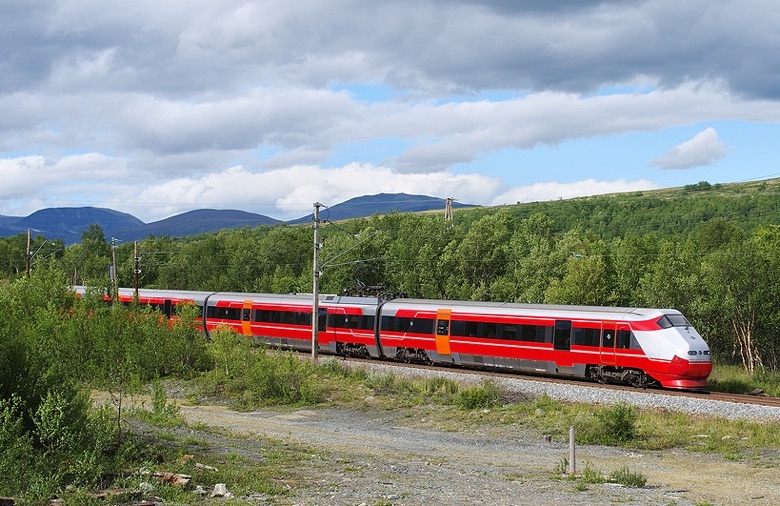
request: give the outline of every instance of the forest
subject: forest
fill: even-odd
[[[674,308],[683,312],[710,344],[717,363],[742,365],[749,373],[761,370],[776,371],[780,366],[780,282],[780,179],[715,186],[705,182],[669,190],[456,210],[453,221],[445,221],[444,213],[395,213],[332,223],[324,209],[321,218],[321,292],[338,293],[365,285],[380,286],[418,298]],[[36,235],[28,257],[25,234],[0,240],[0,271],[9,282],[25,275],[42,267],[62,272],[68,283],[109,287],[108,267],[116,257],[119,286],[178,289],[278,293],[311,292],[313,275],[313,225],[243,228],[190,237],[150,237],[135,244],[110,244],[97,224],[84,231],[81,243],[70,246]]]

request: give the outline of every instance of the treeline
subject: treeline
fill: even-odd
[[[599,305],[671,307],[681,310],[707,339],[718,362],[742,364],[749,371],[780,368],[780,284],[776,280],[780,267],[780,205],[776,180],[745,185],[724,186],[701,183],[673,191],[617,195],[493,208],[456,211],[454,222],[445,222],[442,214],[394,214],[334,223],[322,222],[321,291],[334,294],[363,285],[381,285],[420,298],[480,300]],[[232,230],[186,238],[151,237],[139,243],[140,287],[251,292],[311,292],[313,272],[313,239],[311,226],[279,226]],[[108,286],[107,268],[116,254],[120,286],[133,286],[135,278],[134,244],[122,244],[113,252],[97,225],[85,231],[81,243],[49,255],[44,262],[63,271],[71,283],[83,284],[96,279]],[[3,255],[10,247],[2,246],[0,256],[6,277],[22,276],[24,263]],[[44,252],[55,246],[36,236],[34,246]],[[7,245],[23,238],[4,239]]]

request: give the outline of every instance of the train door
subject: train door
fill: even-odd
[[[451,309],[438,309],[437,313],[436,330],[436,334],[435,338],[436,342],[436,348],[439,355],[451,355],[450,344],[450,329]]]
[[[251,321],[251,317],[252,299],[247,299],[243,301],[241,317],[242,333],[246,336],[252,336]]]
[[[616,322],[607,322],[603,324],[600,345],[600,350],[601,360],[603,364],[616,364],[616,340],[617,332],[621,325]]]
[[[553,347],[555,350],[570,351],[572,322],[569,320],[556,320],[553,341]]]

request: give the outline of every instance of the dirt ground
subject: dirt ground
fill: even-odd
[[[200,424],[227,429],[232,435],[245,437],[243,445],[269,438],[303,445],[311,450],[312,459],[301,463],[300,474],[306,478],[296,483],[289,497],[273,499],[273,504],[318,505],[467,505],[472,504],[527,505],[565,504],[578,505],[629,504],[654,505],[744,505],[767,506],[780,504],[780,473],[777,454],[758,460],[764,464],[731,461],[719,456],[679,451],[641,452],[609,447],[578,446],[576,459],[578,472],[587,466],[606,475],[625,467],[646,477],[647,485],[641,489],[606,484],[577,487],[577,481],[555,478],[569,452],[567,441],[547,441],[541,435],[528,433],[512,426],[471,427],[444,431],[422,419],[412,418],[407,414],[378,410],[305,409],[295,410],[266,409],[254,412],[237,412],[222,406],[189,406],[182,403],[180,412],[190,424]]]

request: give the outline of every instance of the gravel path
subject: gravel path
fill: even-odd
[[[780,473],[777,468],[777,455],[770,457],[774,467],[758,467],[712,455],[679,451],[640,452],[609,447],[583,446],[577,448],[578,472],[587,466],[606,475],[625,467],[648,478],[647,487],[639,489],[606,484],[578,487],[576,481],[556,477],[555,471],[568,456],[568,444],[557,441],[546,442],[541,436],[510,425],[466,428],[447,433],[406,415],[380,410],[305,409],[290,411],[268,409],[244,414],[219,406],[181,406],[181,411],[188,421],[229,429],[233,434],[250,436],[249,442],[271,437],[310,448],[312,457],[298,469],[305,479],[297,483],[290,498],[277,499],[275,504],[306,505],[460,505],[483,504],[510,505],[601,505],[606,504],[665,505],[744,505],[767,506],[780,504]],[[623,398],[624,392],[613,393],[584,386],[580,393],[567,386],[560,393],[551,384],[509,378],[503,386],[526,395],[541,395],[587,402],[681,402],[677,397],[639,401]],[[697,405],[676,405],[667,409],[687,410],[739,417],[721,405],[715,408]],[[476,381],[456,373],[438,372],[465,381]],[[759,417],[780,416],[759,410]]]
[[[328,409],[310,409],[285,412],[267,410],[241,414],[218,406],[184,406],[181,413],[190,421],[226,428],[235,434],[279,439],[311,448],[313,459],[302,463],[300,471],[309,478],[310,487],[297,490],[287,504],[310,505],[468,505],[472,504],[527,505],[565,504],[570,505],[601,505],[608,503],[652,505],[780,505],[780,486],[777,468],[763,469],[709,455],[676,451],[639,453],[610,447],[589,446],[577,448],[578,471],[586,464],[606,475],[625,466],[648,477],[648,484],[643,490],[612,485],[591,485],[584,491],[577,490],[575,481],[556,478],[554,471],[568,455],[568,445],[558,442],[546,442],[542,438],[507,427],[492,427],[486,431],[444,432],[420,427],[391,413]]]

